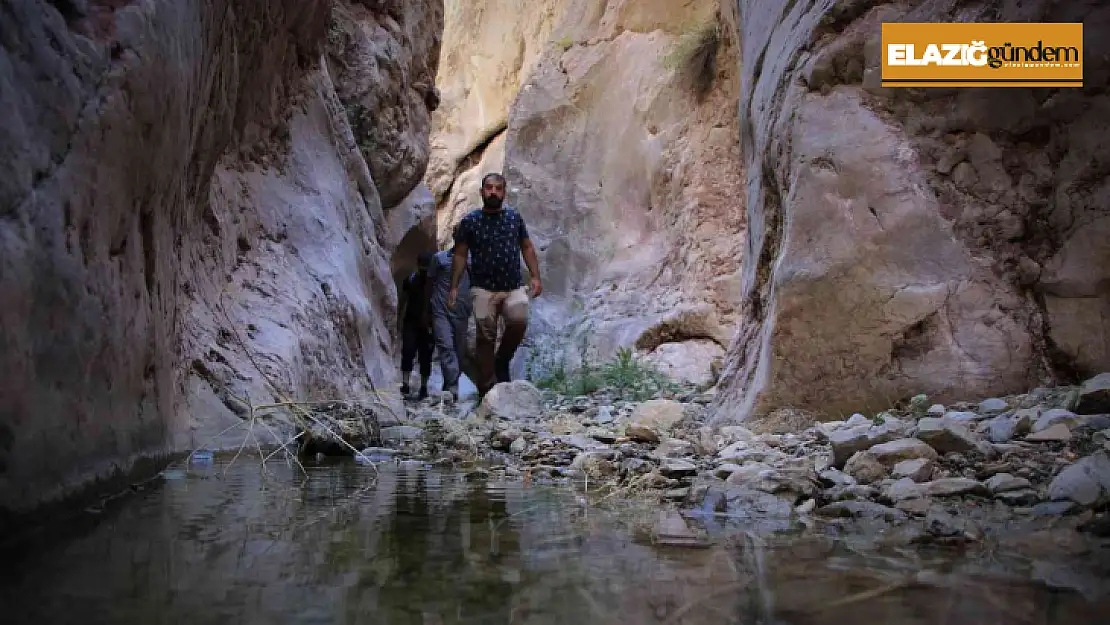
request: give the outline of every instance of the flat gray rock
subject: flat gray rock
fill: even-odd
[[[1026,434],[1031,431],[1032,424],[1038,415],[1038,411],[1031,409],[1022,409],[995,417],[988,422],[986,432],[991,443],[1007,443],[1016,436]]]
[[[686,460],[674,458],[666,458],[660,464],[660,473],[668,477],[674,477],[692,475],[697,472],[697,468],[695,464]]]
[[[888,422],[881,425],[864,425],[832,432],[829,439],[833,454],[832,461],[832,466],[836,468],[842,468],[850,457],[857,452],[869,449],[873,446],[902,438],[904,425],[897,422]]]
[[[931,447],[942,454],[952,452],[965,452],[977,449],[979,440],[963,425],[948,421],[942,418],[930,418],[922,418],[918,423],[918,429],[916,437],[926,443]]]
[[[1064,424],[1070,429],[1074,429],[1081,421],[1080,416],[1066,409],[1055,408],[1047,411],[1041,414],[1032,425],[1031,431],[1034,433],[1040,432],[1050,428],[1058,424]]]
[[[1110,372],[1104,372],[1085,381],[1079,389],[1079,397],[1075,409],[1079,414],[1088,415],[1110,413]]]
[[[887,497],[895,502],[907,499],[952,496],[967,494],[983,494],[987,492],[985,486],[978,481],[967,478],[945,478],[917,484],[908,478],[903,478],[890,486],[887,491]]]
[[[1005,410],[1008,408],[1007,404],[1004,400],[997,398],[990,398],[982,401],[979,405],[978,409],[980,413],[985,413],[1000,412]]]
[[[916,459],[906,460],[899,462],[892,468],[891,475],[896,479],[907,478],[911,479],[915,482],[924,482],[929,481],[933,473],[935,465],[935,461],[925,458],[918,458]]]
[[[1025,437],[1025,441],[1038,442],[1057,442],[1070,440],[1072,436],[1070,429],[1065,423],[1056,423],[1051,426],[1043,430],[1032,433]]]
[[[1048,499],[1055,501],[1068,500],[1084,506],[1089,506],[1110,501],[1110,456],[1102,450],[1079,460],[1062,470],[1051,482],[1048,491]]]
[[[989,492],[993,494],[1022,489],[1026,489],[1031,487],[1029,480],[1006,473],[998,473],[987,480],[984,484]]]
[[[858,518],[879,519],[889,521],[900,521],[909,518],[905,512],[870,501],[838,501],[816,509],[815,514],[819,516],[834,518]]]
[[[922,458],[932,460],[938,459],[938,452],[925,442],[915,438],[903,438],[874,446],[866,452],[884,465],[890,467],[902,461]]]
[[[818,476],[823,480],[835,486],[849,486],[857,484],[857,482],[854,478],[839,470],[830,468],[823,471]]]

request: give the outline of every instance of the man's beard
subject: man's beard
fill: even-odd
[[[491,210],[497,210],[501,208],[503,201],[499,196],[491,194],[482,198],[484,207]]]

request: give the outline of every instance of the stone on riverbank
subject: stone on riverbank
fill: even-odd
[[[903,423],[897,422],[886,422],[880,425],[862,425],[846,429],[839,429],[834,431],[828,436],[832,449],[832,466],[842,468],[851,456],[857,452],[865,450],[879,444],[889,442],[903,437]]]
[[[978,441],[970,432],[966,426],[940,418],[927,417],[918,421],[916,437],[921,440],[940,453],[957,452],[964,452],[976,449]]]
[[[1080,522],[1084,510],[1110,502],[1110,478],[1104,478],[1109,417],[1068,413],[1068,389],[1044,390],[987,403],[954,402],[945,407],[887,410],[872,418],[857,414],[842,422],[821,422],[793,431],[729,425],[714,429],[693,393],[643,402],[631,401],[605,389],[591,395],[566,397],[538,391],[540,409],[519,410],[520,419],[486,419],[467,414],[434,416],[430,400],[410,410],[411,417],[430,431],[433,423],[454,424],[456,446],[447,445],[440,451],[444,461],[457,464],[463,457],[496,459],[489,474],[573,483],[611,502],[626,497],[682,507],[695,516],[750,519],[762,528],[787,529],[805,517],[807,523],[912,524],[910,534],[926,541],[967,541],[968,532],[955,532],[949,518],[975,517],[975,528],[1055,516]],[[1013,437],[1029,432],[1040,418],[1052,425],[1023,439]],[[1068,433],[1065,439],[1037,441],[1061,427]]]
[[[521,380],[496,384],[486,395],[477,410],[478,417],[485,419],[500,419],[510,421],[527,421],[539,419],[544,409],[542,393],[529,382]]]
[[[1104,372],[1087,380],[1080,386],[1078,400],[1076,404],[1075,411],[1080,414],[1084,415],[1103,414],[1110,413],[1110,372]]]
[[[1053,480],[1048,489],[1048,496],[1051,501],[1070,500],[1084,506],[1106,503],[1110,503],[1110,455],[1101,451],[1081,459],[1062,470]]]

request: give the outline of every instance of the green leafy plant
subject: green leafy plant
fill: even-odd
[[[678,385],[649,363],[637,358],[632,350],[621,348],[615,358],[604,364],[601,369],[602,375],[606,385],[615,388],[625,396],[637,401],[641,401],[664,393],[678,391]]]
[[[590,359],[588,351],[589,333],[583,333],[579,338],[578,347],[581,366],[571,371],[567,370],[561,358],[552,359],[548,353],[534,351],[528,365],[529,377],[537,387],[568,396],[588,395],[604,388],[612,389],[627,399],[640,401],[678,390],[678,385],[648,363],[636,357],[634,350],[625,348],[619,349],[615,357],[605,362],[597,363]]]

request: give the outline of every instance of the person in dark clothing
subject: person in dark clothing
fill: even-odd
[[[497,383],[511,381],[509,364],[526,332],[530,307],[530,297],[538,297],[542,292],[538,258],[522,216],[513,208],[504,204],[505,180],[501,174],[491,173],[483,177],[481,191],[483,207],[470,212],[461,220],[456,231],[451,286],[448,296],[448,307],[455,308],[460,282],[469,257],[469,272],[473,311],[476,322],[476,384],[481,398]],[[520,260],[522,255],[530,273],[531,294],[524,289]],[[500,346],[495,349],[500,319],[506,323]]]
[[[405,279],[402,284],[402,292],[404,296],[404,310],[402,314],[402,378],[401,393],[407,397],[410,392],[409,382],[415,359],[419,358],[421,382],[417,399],[427,398],[427,384],[431,371],[434,340],[428,298],[428,280],[427,269],[432,257],[432,253],[423,253],[418,257],[418,269]]]

